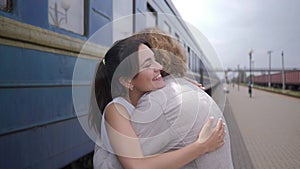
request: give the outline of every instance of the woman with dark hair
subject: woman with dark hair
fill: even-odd
[[[95,81],[93,85],[90,114],[90,121],[94,129],[100,130],[100,141],[97,143],[94,154],[94,168],[144,168],[142,169],[150,168],[179,168],[200,156],[204,154],[215,150],[223,145],[224,130],[224,126],[221,120],[219,120],[217,126],[211,129],[212,119],[208,120],[199,134],[198,139],[192,143],[178,150],[160,154],[148,156],[144,156],[140,146],[139,141],[131,125],[131,115],[137,105],[139,100],[144,94],[164,87],[165,83],[160,72],[163,68],[155,59],[151,47],[147,41],[134,37],[129,37],[115,43],[107,52],[102,62],[98,65],[95,77]],[[100,112],[102,112],[102,121]]]

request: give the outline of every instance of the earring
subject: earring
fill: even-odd
[[[132,91],[134,87],[132,84],[130,84],[129,89]]]

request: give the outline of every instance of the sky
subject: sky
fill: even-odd
[[[296,68],[300,69],[300,0],[253,0],[249,1],[243,0],[171,0],[183,19],[188,23],[196,27],[198,31],[204,35],[217,54],[218,58],[224,69],[230,68],[235,69],[238,65],[242,68],[249,68],[249,51],[253,50],[252,56],[254,68],[269,68],[269,56],[268,51],[272,51],[271,56],[271,68],[281,68],[282,64],[281,53],[284,52],[284,66],[287,68]]]

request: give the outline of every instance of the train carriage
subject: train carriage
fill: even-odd
[[[271,85],[272,86],[280,88],[282,88],[283,83],[283,79],[282,72],[280,72],[276,73],[270,74],[270,77],[269,76],[268,74],[254,76],[254,83],[258,85],[262,85],[267,86],[270,78],[270,83]],[[298,70],[290,70],[284,72],[284,80],[285,88],[288,89],[296,90],[300,90],[300,71]]]
[[[79,121],[87,118],[90,81],[86,80],[92,78],[95,65],[103,56],[107,48],[116,40],[130,35],[147,27],[159,27],[179,40],[186,50],[188,58],[188,65],[190,72],[198,81],[203,83],[209,90],[212,86],[208,71],[209,65],[204,65],[205,56],[186,25],[181,19],[176,9],[170,0],[123,0],[101,1],[79,0],[50,0],[46,1],[26,0],[3,0],[0,4],[0,109],[0,168],[61,168],[71,164],[78,160],[90,159],[95,143],[88,137]],[[86,102],[80,104],[78,110],[74,104],[74,89],[84,89],[79,97],[86,98]],[[97,38],[83,50],[86,43],[97,31],[104,27],[108,31]],[[74,81],[74,73],[78,61],[86,65],[78,78]]]

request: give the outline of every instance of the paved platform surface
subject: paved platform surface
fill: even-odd
[[[230,91],[227,95],[227,99],[225,103],[224,114],[227,121],[230,132],[233,158],[235,169],[253,168],[254,169],[300,169],[300,99],[290,97],[266,92],[258,90],[253,90],[253,97],[249,98],[246,87],[240,86],[239,92],[236,85],[235,88],[229,87]]]
[[[222,84],[217,87],[218,88],[214,88],[213,94],[212,96],[213,98],[222,110],[223,111],[226,122],[229,132],[230,135],[231,149],[233,164],[235,169],[253,169],[254,167],[250,157],[239,128],[237,124],[236,120],[232,112],[232,109],[227,98],[227,94],[224,93]]]

